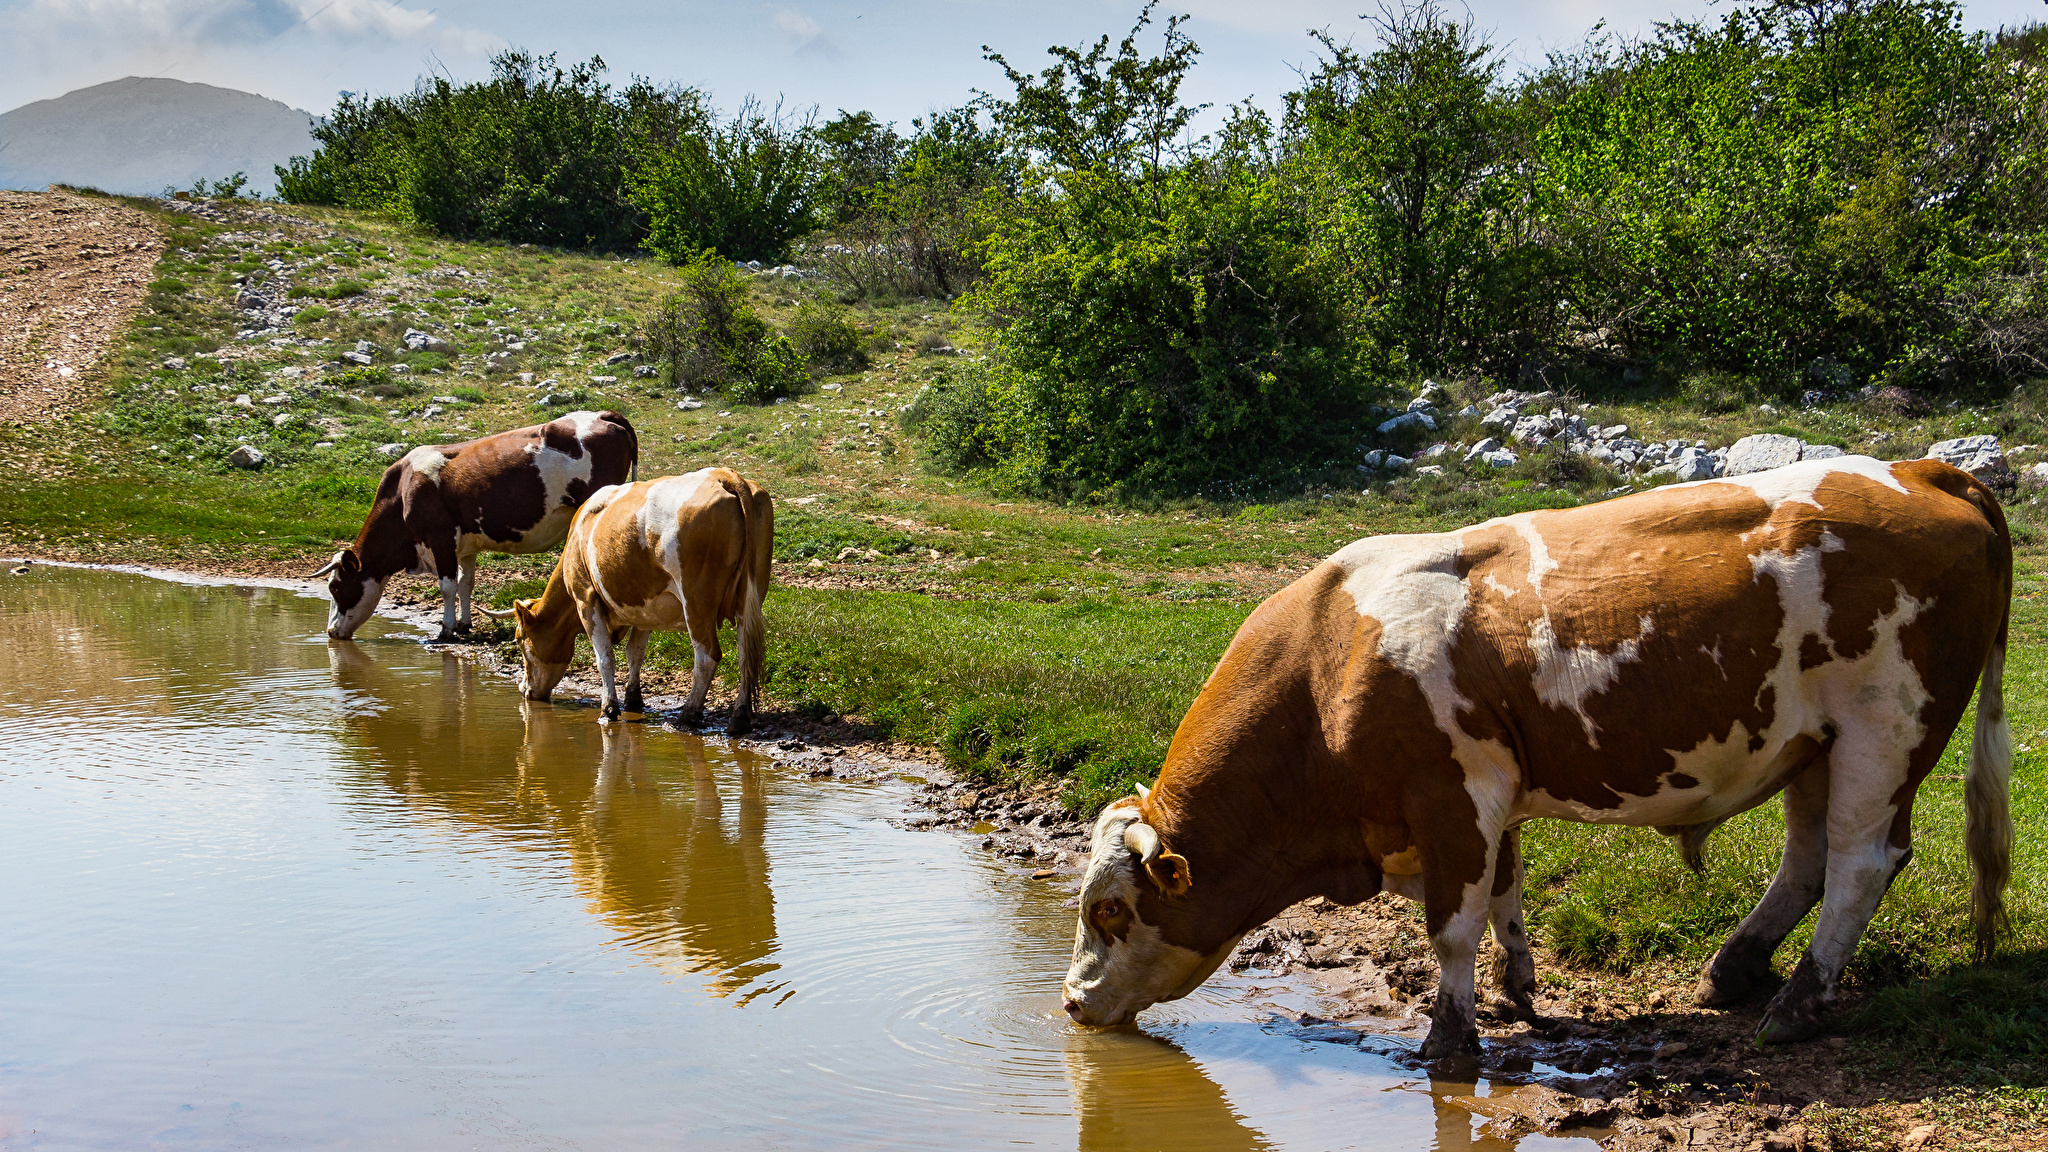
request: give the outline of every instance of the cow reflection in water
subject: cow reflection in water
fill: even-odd
[[[569,878],[597,916],[617,932],[617,942],[672,972],[705,975],[714,997],[743,992],[743,1002],[780,989],[761,980],[775,969],[776,926],[765,844],[766,806],[754,755],[742,750],[720,753],[715,767],[698,737],[626,724],[597,724],[595,711],[525,702],[467,662],[450,656],[438,674],[391,670],[375,662],[372,645],[331,644],[330,664],[344,696],[344,741],[371,779],[403,797],[425,815],[523,851],[542,845],[565,856]],[[737,812],[718,789],[718,776],[738,776]]]
[[[1275,1149],[1279,1144],[1247,1126],[1238,1110],[1196,1061],[1171,1042],[1129,1027],[1113,1029],[1085,1029],[1067,1033],[1064,1054],[1079,1127],[1078,1152],[1150,1152],[1170,1148],[1202,1148],[1223,1151]],[[1495,1084],[1482,1093],[1473,1083],[1431,1078],[1401,1083],[1402,1092],[1385,1097],[1396,1108],[1365,1121],[1374,1135],[1357,1140],[1362,1146],[1431,1148],[1434,1152],[1514,1152],[1518,1140],[1497,1135],[1485,1116],[1451,1101],[1476,1098],[1479,1111],[1514,1116],[1512,1107],[1489,1108],[1484,1101],[1513,1095],[1516,1086]],[[1433,1112],[1428,1119],[1395,1102],[1427,1090]],[[1589,1139],[1578,1147],[1595,1148]]]
[[[1244,1124],[1219,1087],[1178,1046],[1135,1029],[1089,1030],[1067,1033],[1064,1055],[1079,1125],[1079,1152],[1153,1152],[1165,1148],[1199,1148],[1227,1152],[1234,1149],[1265,1150],[1275,1146]]]

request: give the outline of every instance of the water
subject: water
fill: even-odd
[[[947,834],[898,829],[907,784],[815,781],[745,750],[640,724],[600,725],[589,707],[526,704],[503,682],[377,621],[358,643],[325,640],[323,603],[284,590],[183,585],[130,574],[42,568],[0,586],[0,1148],[955,1148],[1006,1145],[1089,1149],[1492,1148],[1469,1115],[1436,1099],[1472,1086],[1428,1082],[1374,1050],[1300,1040],[1238,980],[1148,1013],[1140,1030],[1095,1032],[1070,1026],[1057,1004],[1074,922],[1059,893]],[[1586,1149],[1591,1142],[1529,1138],[1525,1149]]]

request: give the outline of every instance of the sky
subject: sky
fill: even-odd
[[[968,100],[974,89],[1003,90],[1002,72],[981,53],[985,44],[1025,71],[1038,69],[1050,44],[1078,45],[1129,30],[1139,2],[980,0],[671,0],[404,0],[0,0],[0,111],[128,75],[159,76],[251,91],[321,115],[341,91],[402,92],[427,72],[462,80],[486,76],[488,57],[508,46],[555,54],[564,62],[600,55],[620,84],[634,75],[704,87],[726,108],[750,93],[795,109],[867,110],[896,123]],[[1315,58],[1309,28],[1370,44],[1370,29],[1359,13],[1378,10],[1377,0],[1173,0],[1191,19],[1186,28],[1203,52],[1182,91],[1188,101],[1223,105],[1248,99],[1272,109]],[[1467,12],[1516,68],[1540,62],[1548,51],[1578,45],[1598,21],[1620,35],[1648,34],[1656,22],[1675,18],[1717,19],[1731,7],[1722,0],[1453,0],[1452,14]],[[1966,24],[1983,29],[2048,18],[2043,0],[1967,0]]]

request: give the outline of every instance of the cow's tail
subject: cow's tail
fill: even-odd
[[[740,696],[732,716],[743,729],[750,715],[764,659],[765,643],[764,602],[772,569],[773,531],[773,501],[767,492],[729,470],[723,479],[740,503],[744,527],[740,564],[736,573],[732,597],[740,674]]]
[[[2013,577],[2010,534],[2001,508],[1989,490],[1973,484],[1970,496],[1997,533],[1993,562],[1997,565],[2000,623],[1980,677],[1969,768],[1965,782],[1966,846],[1973,870],[1972,907],[1977,958],[1989,958],[2006,923],[2004,893],[2010,877],[2014,835],[2010,812],[2011,736],[2003,698],[2003,681]]]

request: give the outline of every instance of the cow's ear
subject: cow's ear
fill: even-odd
[[[1158,888],[1167,896],[1180,896],[1191,888],[1192,882],[1189,864],[1183,856],[1169,852],[1162,852],[1158,856],[1144,863],[1147,874]]]
[[[347,575],[353,575],[360,571],[361,567],[360,558],[352,548],[343,551],[340,556],[340,571]]]
[[[513,608],[519,623],[525,624],[530,618],[534,602],[532,599],[514,599]]]

